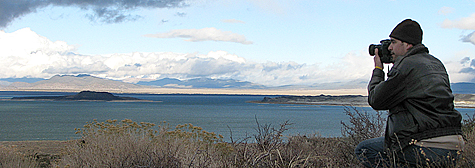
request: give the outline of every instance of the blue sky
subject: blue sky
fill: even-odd
[[[242,80],[271,86],[290,85],[308,85],[337,82],[368,81],[373,67],[372,57],[367,54],[368,45],[387,38],[392,29],[401,21],[407,18],[414,19],[420,23],[424,32],[423,42],[429,49],[431,53],[445,63],[452,82],[475,82],[475,4],[475,0],[442,1],[379,0],[375,1],[343,0],[326,1],[310,0],[168,0],[166,6],[146,5],[156,0],[80,0],[58,1],[54,0],[32,1],[2,0],[0,9],[7,12],[0,12],[0,56],[4,60],[0,67],[0,78],[24,77],[48,78],[57,74],[75,74],[88,73],[96,76],[133,82],[166,78],[186,79],[200,77]]]

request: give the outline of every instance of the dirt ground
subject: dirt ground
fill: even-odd
[[[24,154],[29,155],[39,155],[37,154],[46,155],[59,155],[61,154],[61,150],[67,145],[71,143],[73,143],[73,141],[0,141],[0,145],[7,147],[10,147]]]

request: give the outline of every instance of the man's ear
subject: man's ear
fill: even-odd
[[[408,50],[412,48],[413,46],[413,44],[408,43],[404,42],[402,42],[406,44],[405,45],[406,50]]]

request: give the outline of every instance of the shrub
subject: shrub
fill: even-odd
[[[256,133],[236,142],[231,138],[231,142],[223,142],[223,136],[203,130],[203,128],[189,124],[178,125],[172,129],[165,121],[159,125],[143,122],[137,123],[127,119],[121,121],[109,120],[102,122],[95,120],[86,124],[84,128],[76,129],[77,133],[82,135],[82,139],[76,140],[65,148],[60,161],[48,166],[57,167],[238,167],[290,167],[362,167],[354,154],[355,147],[361,140],[383,136],[385,123],[385,118],[382,111],[371,114],[353,107],[345,107],[344,112],[349,118],[349,123],[342,122],[342,137],[324,137],[317,134],[284,136],[285,132],[292,123],[286,121],[274,127],[270,124],[260,124],[256,117]],[[465,149],[457,167],[474,167],[475,153],[475,115],[463,121],[464,133],[466,140]],[[11,147],[0,146],[0,167],[41,167],[33,157],[22,154]]]
[[[180,125],[176,126],[175,130],[171,131],[165,131],[164,134],[170,137],[180,139],[187,139],[192,140],[197,142],[201,142],[210,144],[213,143],[222,142],[223,136],[221,135],[217,135],[216,133],[203,130],[202,128],[197,126],[193,126],[192,124],[183,124],[185,125]]]
[[[196,167],[222,167],[220,159],[224,152],[220,152],[227,150],[227,146],[222,144],[222,136],[214,133],[204,131],[202,128],[191,125],[192,124],[179,125],[173,130],[169,130],[168,125],[159,126],[159,131],[152,129],[156,124],[142,122],[139,124],[128,119],[118,122],[115,120],[109,120],[102,122],[94,121],[85,125],[83,129],[77,129],[77,133],[82,135],[82,139],[67,148],[62,159],[62,163],[57,166],[78,167],[183,167],[187,166]]]
[[[467,115],[467,119],[464,119],[462,123],[462,128],[464,135],[465,145],[462,154],[462,156],[458,164],[459,164],[460,167],[475,167],[475,130],[474,132],[475,126],[475,113],[472,117]]]
[[[282,138],[285,131],[289,129],[286,127],[292,124],[286,121],[277,128],[271,126],[271,124],[267,124],[261,125],[256,118],[257,129],[256,130],[257,134],[253,135],[255,143],[250,143],[246,142],[252,137],[247,137],[243,139],[243,141],[236,143],[235,142],[231,143],[234,149],[233,158],[234,162],[231,164],[236,167],[286,167],[283,165],[288,165],[288,159],[284,158],[281,151],[285,151],[284,147],[284,143]]]
[[[24,168],[31,167],[37,167],[39,166],[35,160],[32,156],[28,156],[19,152],[13,147],[0,145],[0,168],[8,168],[12,167],[21,168],[26,167]]]
[[[349,124],[342,121],[342,136],[348,138],[349,138],[349,144],[355,147],[358,143],[364,140],[384,136],[386,122],[386,118],[383,116],[383,112],[379,111],[372,115],[365,111],[363,112],[359,110],[355,107],[345,107],[344,110],[345,114],[349,117]]]
[[[369,114],[368,112],[360,110],[358,108],[350,106],[344,108],[344,112],[349,118],[349,123],[341,122],[342,126],[342,136],[338,145],[338,147],[334,156],[340,160],[336,163],[345,163],[344,167],[350,167],[361,166],[359,161],[354,154],[354,151],[357,145],[362,141],[368,139],[380,137],[384,135],[385,129],[386,119],[383,115],[383,111],[378,111],[374,114]]]

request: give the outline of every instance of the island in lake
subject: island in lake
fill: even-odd
[[[110,93],[106,92],[85,91],[81,91],[81,92],[75,95],[61,96],[48,96],[28,97],[14,97],[10,100],[43,100],[62,101],[150,101],[131,97],[122,97],[116,96]]]
[[[339,96],[325,95],[321,95],[317,96],[282,96],[270,98],[271,97],[264,97],[264,99],[259,101],[250,101],[253,103],[260,103],[283,104],[297,104],[318,105],[333,105],[344,106],[348,105],[355,106],[369,106],[367,100],[367,96],[357,95],[343,95]]]
[[[341,96],[323,95],[323,94],[318,96],[290,96],[266,97],[259,101],[249,101],[252,103],[258,103],[281,104],[297,104],[318,105],[326,105],[349,106],[369,106],[368,101],[368,97],[360,95],[341,95]],[[475,108],[475,94],[454,94],[454,104],[456,108]]]

